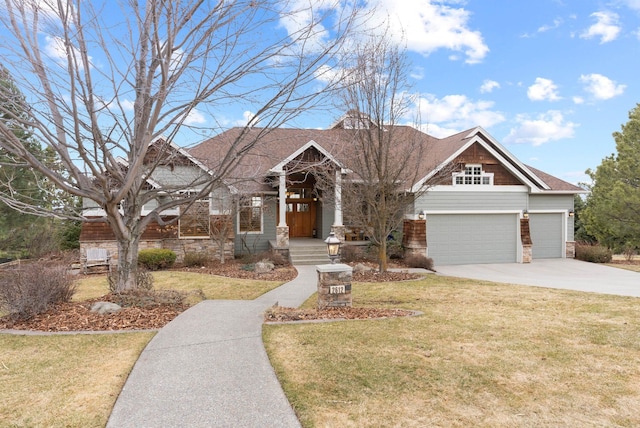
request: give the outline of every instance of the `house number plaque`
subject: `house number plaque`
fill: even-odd
[[[329,286],[329,294],[342,294],[346,292],[346,289],[344,285],[336,285],[334,286]]]

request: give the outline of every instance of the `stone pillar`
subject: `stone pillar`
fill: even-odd
[[[522,263],[532,263],[532,242],[530,234],[529,218],[520,218],[520,230],[522,246]]]
[[[345,235],[346,227],[342,225],[331,225],[331,230],[340,241],[343,242],[345,241]]]
[[[566,247],[565,254],[566,258],[571,258],[571,259],[575,258],[575,241],[569,241],[567,242],[566,243]]]
[[[406,251],[410,254],[421,255],[426,257],[427,255],[426,220],[417,220],[405,219],[403,223],[403,245]]]
[[[349,265],[343,264],[327,264],[315,266],[318,273],[317,293],[318,295],[318,309],[322,309],[330,307],[352,307],[352,301],[351,285],[352,279],[352,269]]]
[[[281,249],[289,248],[289,226],[277,226],[276,229],[276,248]]]

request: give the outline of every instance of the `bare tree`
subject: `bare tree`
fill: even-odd
[[[353,68],[349,71],[350,81],[343,94],[343,101],[349,112],[344,123],[345,129],[351,129],[353,134],[352,142],[342,155],[344,165],[350,172],[342,182],[342,198],[340,202],[345,215],[345,224],[362,228],[373,245],[377,247],[379,267],[382,272],[387,271],[387,242],[393,231],[398,230],[406,212],[412,206],[414,199],[427,191],[428,185],[415,187],[434,165],[428,155],[430,137],[417,130],[417,120],[409,126],[401,126],[401,122],[409,115],[415,101],[409,90],[407,78],[408,66],[404,51],[385,37],[371,39],[357,48]]]
[[[178,207],[187,207],[219,187],[245,154],[258,144],[262,133],[241,133],[226,153],[201,174],[186,174],[160,187],[152,185],[160,169],[170,164],[180,153],[170,144],[181,137],[180,131],[186,128],[197,130],[198,119],[206,115],[219,119],[230,105],[241,105],[252,112],[246,130],[260,123],[266,133],[313,106],[337,87],[337,80],[329,78],[345,42],[356,24],[357,10],[344,8],[343,2],[332,0],[319,3],[310,0],[305,8],[302,1],[242,0],[234,1],[198,0],[101,2],[73,0],[2,0],[0,11],[3,33],[0,48],[4,62],[27,99],[15,101],[26,114],[16,115],[2,104],[0,113],[8,116],[12,126],[0,121],[0,147],[20,162],[41,173],[49,183],[68,194],[94,201],[104,214],[99,218],[87,218],[58,206],[55,211],[13,202],[12,207],[41,215],[108,222],[118,242],[117,291],[135,287],[139,238],[152,220],[163,226],[162,211]],[[66,172],[54,170],[31,153],[15,134],[15,126],[28,130],[39,143],[56,151]],[[141,216],[144,204],[159,201],[148,215]],[[221,128],[208,125],[210,136]]]

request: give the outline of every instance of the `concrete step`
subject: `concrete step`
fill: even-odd
[[[325,246],[293,246],[289,248],[290,257],[293,265],[312,265],[329,263],[329,259],[326,250]]]

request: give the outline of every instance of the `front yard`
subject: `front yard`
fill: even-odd
[[[516,427],[547,426],[640,426],[640,303],[638,299],[429,276],[425,280],[379,284],[358,283],[353,286],[354,305],[402,308],[423,311],[423,316],[381,320],[264,326],[264,337],[269,355],[285,391],[305,427],[454,426]]]

